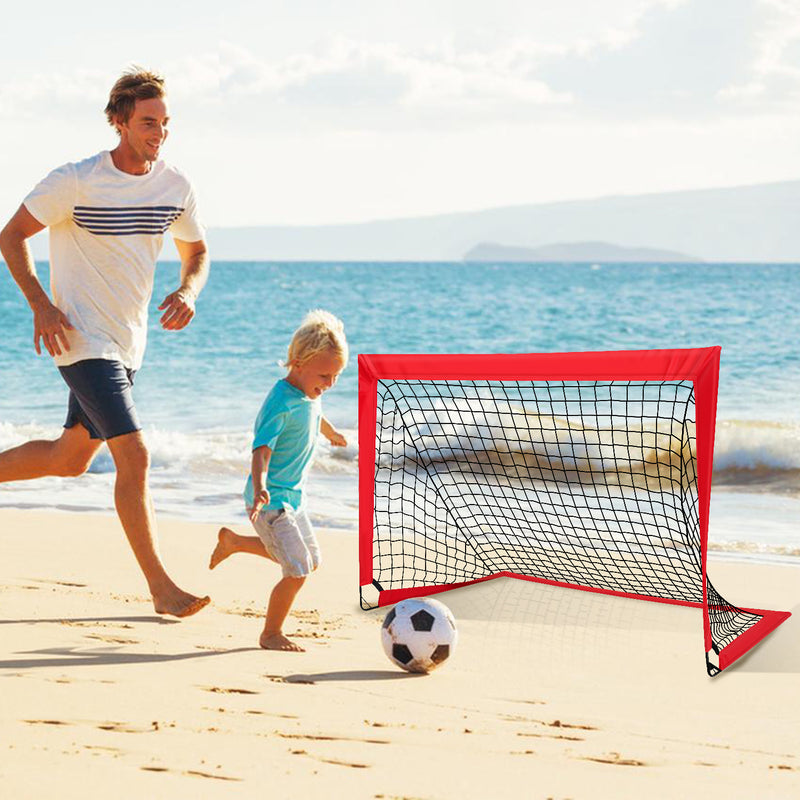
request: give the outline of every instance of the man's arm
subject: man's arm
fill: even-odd
[[[45,228],[22,204],[0,234],[0,250],[12,276],[30,305],[34,319],[34,344],[37,354],[41,353],[40,338],[50,356],[63,354],[61,347],[68,351],[69,345],[65,331],[74,329],[67,318],[51,301],[39,281],[27,241],[32,236]]]
[[[205,240],[190,242],[174,239],[181,261],[181,287],[166,297],[158,308],[165,311],[160,321],[163,328],[167,330],[179,330],[185,328],[195,315],[195,301],[206,282],[209,270],[209,259]]]

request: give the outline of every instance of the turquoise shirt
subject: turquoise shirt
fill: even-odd
[[[272,453],[269,463],[266,484],[271,498],[266,510],[278,510],[287,506],[298,511],[303,503],[303,490],[314,452],[322,418],[320,398],[312,399],[285,379],[281,379],[274,386],[266,398],[258,414],[254,428],[253,450],[263,446],[269,447]],[[254,499],[252,475],[248,475],[244,496],[247,507],[252,507]]]

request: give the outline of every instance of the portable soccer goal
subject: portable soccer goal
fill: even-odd
[[[716,591],[707,576],[707,547],[720,348],[516,355],[359,355],[359,504],[361,605],[370,608],[503,576],[603,593],[702,608],[707,670],[713,676],[736,660],[788,617],[789,613],[734,607]]]

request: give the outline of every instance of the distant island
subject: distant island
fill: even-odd
[[[558,243],[535,247],[518,247],[486,242],[478,244],[464,254],[463,260],[467,262],[545,262],[568,263],[595,262],[613,263],[626,262],[660,262],[665,263],[686,262],[695,263],[703,260],[675,251],[641,247],[625,247],[604,242],[590,241],[588,242]]]

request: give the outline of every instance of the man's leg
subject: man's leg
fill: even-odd
[[[98,439],[91,439],[88,430],[80,423],[64,430],[57,440],[33,440],[0,453],[0,483],[9,481],[33,479],[48,476],[77,476],[83,474],[89,467],[94,456],[103,442]]]
[[[157,612],[182,617],[195,613],[209,603],[209,597],[201,598],[181,590],[169,577],[156,550],[156,526],[148,480],[149,454],[140,431],[110,438],[107,442],[116,466],[115,501],[117,511],[124,530],[138,563],[146,578]]]

